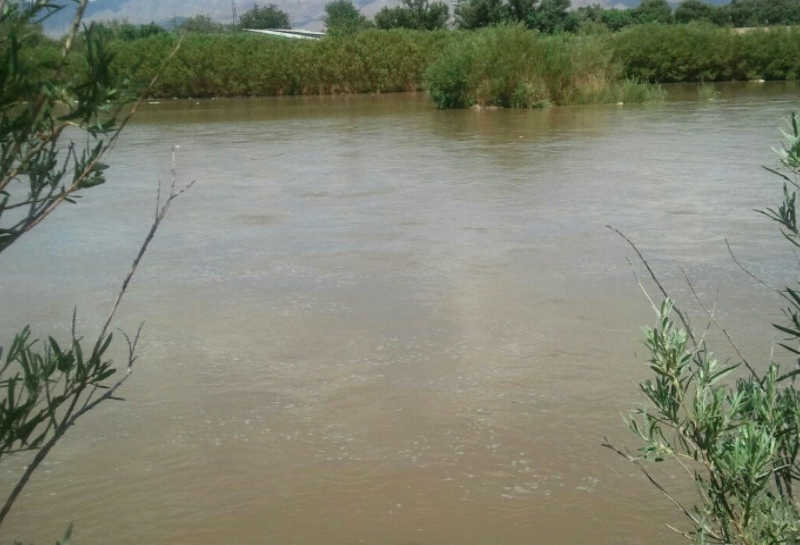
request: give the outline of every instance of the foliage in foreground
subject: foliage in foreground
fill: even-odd
[[[43,43],[34,23],[59,7],[46,0],[30,2],[0,2],[0,202],[0,255],[47,218],[55,209],[66,203],[75,203],[87,190],[104,183],[107,166],[102,160],[137,107],[137,101],[126,114],[121,110],[127,102],[116,86],[110,68],[112,57],[103,39],[110,33],[90,25],[80,36],[80,22],[89,0],[80,1],[70,32],[55,55],[45,56],[30,53]],[[20,325],[10,341],[0,346],[0,463],[12,456],[32,456],[0,508],[0,525],[5,520],[15,502],[42,461],[79,418],[105,401],[120,399],[115,395],[134,368],[138,332],[133,339],[127,338],[127,356],[123,364],[115,364],[109,356],[113,338],[112,325],[115,314],[140,261],[173,199],[180,193],[172,190],[156,211],[154,222],[96,338],[83,338],[77,331],[74,311],[68,339],[59,341],[55,336],[37,340],[30,326]]]
[[[788,545],[800,542],[800,518],[795,487],[800,476],[800,393],[793,383],[800,370],[800,358],[790,371],[784,371],[778,363],[769,360],[765,371],[760,372],[743,358],[742,364],[724,365],[717,361],[700,335],[691,329],[684,317],[667,297],[657,310],[658,320],[656,327],[646,329],[646,346],[650,354],[649,367],[654,375],[639,385],[649,405],[634,412],[629,422],[631,430],[644,442],[636,458],[606,444],[638,465],[654,485],[667,495],[691,522],[685,535],[694,542],[751,545]],[[793,116],[791,132],[781,153],[782,171],[767,169],[784,181],[784,199],[778,208],[764,211],[765,215],[780,225],[782,234],[794,250],[800,247],[800,232],[796,220],[796,191],[800,177],[800,138],[797,118]],[[698,493],[697,505],[688,508],[668,493],[646,468],[643,462],[673,460],[695,485]],[[779,344],[795,358],[800,357],[800,292],[792,287],[780,292],[785,301],[788,323],[775,326],[785,339]],[[730,383],[730,374],[740,366],[747,369],[748,376]]]

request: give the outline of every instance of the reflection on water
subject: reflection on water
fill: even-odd
[[[619,416],[639,401],[634,384],[644,373],[638,326],[653,319],[630,271],[626,246],[603,227],[611,222],[637,240],[678,298],[687,298],[681,267],[696,279],[702,296],[719,302],[719,317],[750,351],[753,360],[765,359],[773,335],[766,325],[780,307],[733,266],[722,243],[727,236],[742,258],[771,281],[784,282],[795,264],[784,261],[773,228],[750,211],[777,198],[777,186],[760,171],[778,137],[777,122],[794,107],[795,90],[787,85],[725,86],[721,100],[705,103],[687,100],[696,90],[676,87],[666,104],[646,107],[555,108],[530,112],[435,111],[423,95],[186,102],[167,102],[145,108],[113,154],[112,184],[94,190],[76,207],[66,208],[6,253],[0,265],[0,282],[9,310],[0,317],[4,331],[28,321],[43,333],[63,331],[75,304],[86,328],[99,323],[147,225],[157,179],[165,179],[171,145],[179,144],[180,177],[200,181],[176,206],[154,245],[123,309],[125,328],[147,320],[140,366],[126,391],[127,402],[93,413],[54,451],[10,516],[5,537],[45,543],[73,520],[81,543],[284,543],[309,544],[542,543],[645,544],[673,539],[659,523],[678,516],[633,470],[599,446],[604,435],[632,445]],[[19,465],[4,468],[3,485],[8,486]],[[666,475],[681,494],[679,476]]]

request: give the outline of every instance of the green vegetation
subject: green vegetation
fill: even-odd
[[[523,106],[593,102],[635,102],[660,96],[653,87],[636,83],[769,79],[796,79],[800,73],[800,30],[777,29],[739,34],[709,24],[636,26],[619,33],[545,35],[516,26],[464,31],[367,30],[313,41],[280,39],[235,32],[188,33],[175,60],[151,90],[151,97],[219,97],[410,91],[430,88],[438,105],[487,104]],[[178,34],[164,32],[136,40],[115,39],[107,46],[113,57],[110,70],[119,87],[125,81],[138,90],[147,85],[178,40]],[[59,43],[40,37],[33,53],[42,59],[35,69],[43,70],[58,57]],[[458,88],[464,99],[443,99],[441,93],[448,88]],[[74,53],[74,69],[84,69],[83,61]]]
[[[453,38],[448,32],[385,31],[369,30],[348,36],[331,37],[321,40],[289,40],[246,34],[187,35],[173,63],[165,69],[150,95],[154,97],[272,96],[279,95],[384,92],[421,90],[424,70],[440,52],[443,42]],[[177,37],[170,34],[133,42],[119,42],[114,49],[115,58],[112,69],[117,79],[131,81],[134,86],[141,87],[159,70],[163,57],[177,43]]]
[[[352,34],[356,32],[374,26],[357,9],[351,0],[335,0],[325,5],[325,14],[324,21],[327,34],[332,36]]]
[[[800,3],[796,0],[734,0],[730,3],[718,5],[708,4],[702,0],[682,0],[673,11],[665,0],[645,0],[634,9],[605,9],[598,5],[580,7],[575,12],[581,23],[592,22],[602,24],[614,32],[628,26],[651,23],[659,23],[668,24],[672,23],[683,24],[691,22],[705,22],[721,26],[750,27],[800,24]]]
[[[624,68],[625,76],[651,82],[718,81],[729,80],[792,80],[800,77],[800,28],[779,28],[768,30],[756,30],[741,34],[706,24],[685,25],[643,25],[632,27],[612,37],[615,58]]]
[[[256,3],[252,8],[241,15],[239,19],[239,26],[243,28],[260,29],[290,28],[290,23],[289,18],[287,13],[281,10],[274,3],[264,7],[260,7]]]
[[[375,15],[375,23],[378,28],[384,29],[401,28],[421,30],[437,30],[446,28],[449,17],[449,8],[447,4],[441,1],[429,2],[429,0],[402,0],[402,5],[395,7],[384,7]]]
[[[136,25],[127,22],[113,21],[94,24],[94,27],[97,32],[102,32],[106,41],[114,40],[131,41],[142,39],[154,35],[165,33],[165,29],[153,23],[140,25]]]
[[[187,35],[178,57],[151,91],[152,98],[257,96],[408,91],[429,89],[438,107],[461,107],[475,104],[519,107],[598,102],[639,102],[659,99],[665,93],[651,84],[737,80],[788,80],[800,78],[800,31],[793,26],[737,32],[714,23],[724,8],[736,13],[746,8],[772,21],[778,15],[789,17],[793,3],[777,2],[771,11],[756,0],[742,0],[728,6],[710,6],[698,0],[685,0],[673,12],[665,0],[648,0],[631,10],[604,9],[595,5],[568,12],[569,0],[462,0],[456,5],[455,23],[466,30],[444,30],[448,10],[446,4],[427,0],[406,0],[398,7],[384,9],[376,16],[377,30],[358,10],[351,0],[335,0],[326,6],[327,37],[319,41],[287,40],[247,34],[200,15],[184,21],[178,32],[168,32],[152,24],[103,23],[97,30],[105,35],[113,60],[111,69],[116,85],[140,89],[147,85],[182,32]],[[273,6],[256,7],[241,16],[241,27],[288,26],[288,16]],[[33,55],[40,55],[42,69],[57,59],[61,43],[39,36]],[[85,64],[75,57],[74,70],[85,70]]]
[[[89,0],[81,1],[69,34],[60,45],[42,38],[36,24],[57,6],[48,0],[28,2],[0,2],[0,149],[0,255],[7,256],[4,252],[65,203],[73,204],[90,189],[106,182],[106,165],[103,160],[138,105],[138,101],[123,114],[127,100],[116,87],[110,68],[112,56],[103,42],[114,29],[91,26],[79,35],[80,22]],[[114,317],[141,259],[172,202],[180,193],[173,184],[156,209],[154,222],[97,336],[85,338],[78,333],[74,311],[71,325],[49,337],[36,339],[30,326],[19,324],[16,332],[2,332],[7,337],[0,351],[0,462],[8,462],[9,457],[27,457],[27,463],[0,509],[0,525],[5,520],[22,491],[50,451],[82,416],[107,401],[120,399],[115,395],[133,371],[139,334],[126,339],[125,358],[120,366],[110,358]],[[128,44],[119,32],[114,37]],[[51,266],[59,267],[57,257]]]
[[[216,33],[228,30],[225,25],[216,22],[206,15],[201,14],[185,19],[179,26],[179,30],[186,32],[203,33]]]
[[[706,332],[693,331],[684,313],[677,309],[655,276],[650,273],[666,300],[657,309],[657,326],[646,330],[645,345],[650,355],[648,365],[654,375],[640,384],[648,405],[632,413],[629,426],[642,442],[637,456],[632,456],[606,442],[607,446],[637,465],[652,483],[674,503],[686,518],[689,526],[686,536],[697,544],[718,543],[737,545],[790,545],[800,542],[800,515],[794,494],[794,486],[800,478],[800,394],[794,382],[800,370],[800,292],[790,286],[778,292],[784,299],[786,321],[774,325],[781,337],[779,345],[793,362],[787,372],[771,357],[762,365],[754,365],[747,361],[725,331],[725,336],[740,359],[738,364],[720,364],[705,342]],[[781,170],[767,169],[783,183],[783,200],[777,208],[761,211],[765,216],[777,223],[792,255],[800,248],[800,227],[797,223],[796,190],[800,181],[800,135],[797,117],[793,116],[785,144],[781,151]],[[671,494],[649,469],[647,462],[672,462],[675,471],[689,479],[697,489],[697,504],[690,507]],[[729,378],[740,368],[746,376],[733,381]],[[707,311],[710,327],[717,324],[712,311]],[[697,298],[698,303],[705,312],[707,307]]]
[[[568,11],[570,0],[491,0],[460,0],[455,9],[456,25],[462,29],[473,29],[502,24],[523,25],[543,32],[550,33],[575,30],[578,26],[579,20],[576,14]]]
[[[460,108],[474,105],[531,108],[554,104],[629,102],[640,102],[664,98],[660,88],[621,79],[621,66],[614,62],[607,38],[598,36],[577,37],[568,35],[544,36],[528,31],[520,26],[490,28],[462,35],[460,40],[451,42],[426,72],[427,86],[435,103],[441,108]]]

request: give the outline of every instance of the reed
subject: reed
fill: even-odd
[[[706,24],[690,24],[686,25],[643,25],[632,27],[612,36],[614,56],[625,68],[625,76],[652,82],[718,81],[763,79],[768,80],[797,79],[800,74],[800,30],[796,27],[757,29],[743,33]]]
[[[614,60],[609,36],[600,35],[579,36],[566,34],[548,36],[527,30],[520,26],[502,26],[460,34],[460,39],[450,42],[442,53],[426,71],[426,83],[434,101],[439,108],[468,107],[473,105],[530,108],[556,104],[627,102],[643,102],[662,99],[665,94],[659,87],[623,78],[623,67]]]
[[[187,36],[176,59],[163,75],[154,93],[156,97],[269,96],[279,95],[384,92],[416,90],[421,89],[423,72],[450,37],[447,32],[426,32],[402,30],[381,31],[369,30],[349,36],[331,37],[317,41],[291,40],[244,34],[191,34]],[[115,43],[115,68],[116,76],[140,85],[147,81],[159,66],[158,62],[176,41],[175,35],[157,35],[142,40]]]
[[[466,31],[368,30],[345,36],[332,36],[318,41],[290,40],[235,32],[186,34],[180,51],[151,92],[153,98],[221,97],[351,93],[379,93],[428,89],[438,107],[466,107],[474,104],[529,108],[555,104],[653,101],[662,98],[665,92],[656,84],[670,82],[741,80],[791,80],[800,77],[800,29],[780,28],[742,33],[706,24],[664,25],[639,25],[617,33],[545,35],[513,25]],[[121,87],[144,88],[178,40],[177,34],[167,32],[132,40],[112,39],[108,46],[113,53],[112,73]],[[45,73],[58,62],[60,43],[44,38],[25,54],[37,56],[36,69]],[[70,61],[74,75],[86,69],[82,56],[76,53]]]

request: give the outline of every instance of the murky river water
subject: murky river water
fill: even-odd
[[[611,222],[637,240],[678,298],[689,299],[680,270],[685,267],[709,302],[718,301],[718,316],[755,360],[765,360],[774,336],[766,324],[779,315],[779,303],[740,272],[727,255],[723,238],[728,237],[742,259],[772,282],[788,282],[797,266],[768,223],[751,210],[777,201],[780,187],[758,165],[773,162],[779,122],[797,103],[797,88],[783,85],[726,86],[717,102],[698,102],[693,89],[673,89],[673,99],[658,106],[554,108],[535,112],[437,112],[423,95],[152,104],[138,117],[111,158],[113,183],[91,192],[77,207],[65,207],[0,259],[3,340],[20,324],[30,321],[41,334],[65,330],[74,304],[89,334],[104,315],[151,218],[156,180],[168,178],[170,146],[179,144],[179,177],[199,183],[176,204],[146,260],[119,317],[125,329],[147,321],[139,366],[124,392],[128,402],[102,408],[79,423],[35,476],[4,527],[3,538],[50,543],[74,520],[77,543],[161,544],[248,543],[315,545],[357,544],[647,544],[679,541],[661,523],[680,518],[631,466],[600,446],[604,434],[621,444],[635,445],[620,416],[640,401],[635,383],[645,375],[639,327],[653,318],[628,265],[629,249],[603,226]],[[3,467],[2,484],[6,490],[24,460]],[[682,491],[680,476],[666,471],[666,482]]]

